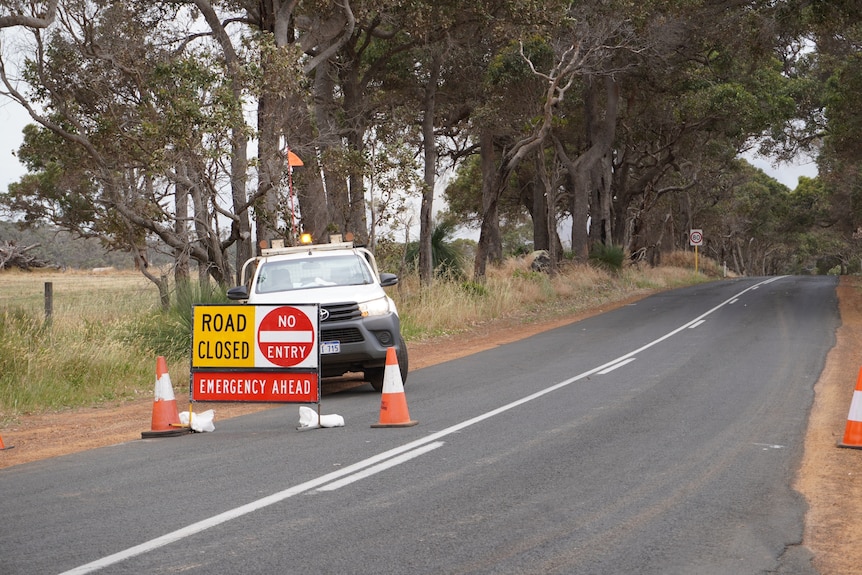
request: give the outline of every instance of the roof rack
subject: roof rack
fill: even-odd
[[[278,255],[303,252],[322,251],[344,249],[350,249],[354,248],[353,242],[337,242],[325,244],[314,244],[291,246],[269,248],[265,248],[260,251],[263,256]]]

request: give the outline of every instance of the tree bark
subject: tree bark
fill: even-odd
[[[590,81],[585,93],[585,109],[589,148],[574,161],[567,164],[573,187],[572,204],[571,208],[573,217],[584,217],[586,206],[589,214],[590,224],[589,239],[584,225],[578,225],[575,219],[572,228],[572,245],[575,258],[583,262],[589,255],[590,238],[611,238],[610,203],[610,163],[605,157],[609,154],[615,137],[619,98],[619,86],[612,76],[604,76],[605,106],[603,117],[596,104]],[[583,202],[591,202],[588,208]]]
[[[474,276],[477,281],[481,281],[485,277],[488,261],[497,262],[502,259],[502,250],[498,208],[498,180],[494,154],[493,133],[487,129],[483,129],[480,134],[480,151],[482,178],[482,215],[480,233],[474,264]]]
[[[177,285],[188,283],[190,272],[190,263],[188,249],[189,240],[188,227],[189,215],[188,210],[189,196],[188,175],[186,167],[181,165],[177,168],[186,177],[175,184],[175,211],[174,230],[177,236],[186,247],[173,247],[174,262],[174,278]]]
[[[536,158],[537,172],[539,176],[547,203],[548,208],[545,212],[545,217],[542,225],[548,238],[556,238],[556,211],[552,206],[556,206],[556,187],[552,184],[551,179],[546,166],[544,148],[537,149]],[[549,271],[552,276],[556,274],[559,255],[558,249],[556,241],[549,241],[547,249],[549,255],[550,265]]]
[[[442,58],[436,51],[431,58],[429,78],[425,87],[425,92],[422,129],[424,161],[424,181],[420,214],[419,263],[420,284],[428,286],[432,283],[434,271],[433,266],[432,241],[433,223],[432,218],[434,189],[436,181],[436,173],[437,153],[434,126],[436,107],[436,94]]]

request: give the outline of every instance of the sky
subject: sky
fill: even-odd
[[[30,120],[26,112],[15,103],[8,100],[0,100],[0,192],[5,192],[9,184],[18,180],[26,172],[13,153],[19,148],[23,140],[22,129]],[[766,159],[750,156],[746,156],[748,161],[791,189],[795,189],[799,176],[815,177],[817,172],[813,161],[802,162],[790,165],[784,164],[776,166]]]
[[[817,177],[817,169],[814,161],[809,159],[803,160],[793,164],[783,164],[776,166],[770,160],[754,156],[745,156],[745,159],[754,166],[760,169],[792,190],[796,188],[800,176],[812,178]]]

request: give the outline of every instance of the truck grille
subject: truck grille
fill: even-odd
[[[354,319],[361,317],[361,313],[358,304],[354,302],[343,302],[345,303],[328,304],[322,305],[322,308],[329,312],[329,317],[321,322],[323,323],[335,321],[340,321]]]
[[[338,341],[342,343],[357,343],[363,341],[363,337],[360,331],[355,328],[345,328],[343,329],[325,329],[321,330],[321,341]]]

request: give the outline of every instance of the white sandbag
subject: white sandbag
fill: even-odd
[[[326,428],[337,427],[341,427],[345,425],[343,417],[336,414],[320,415],[320,420],[318,425],[318,413],[314,410],[306,406],[299,406],[299,413],[300,417],[299,422],[300,428],[305,429],[309,429],[321,427]]]
[[[210,409],[200,413],[191,413],[191,429],[196,432],[210,432],[214,431],[214,410]],[[185,426],[189,425],[189,411],[180,411],[179,414],[181,424]]]

